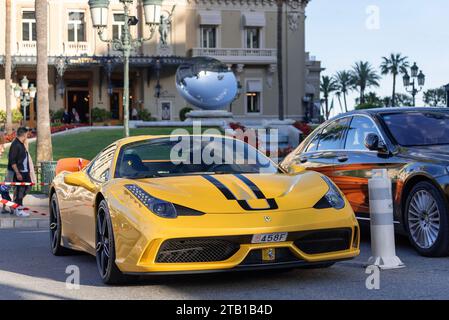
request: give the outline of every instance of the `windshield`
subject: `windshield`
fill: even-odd
[[[391,134],[400,145],[405,146],[415,146],[436,145],[449,144],[449,112],[437,111],[428,111],[416,112],[395,113],[381,115]]]
[[[267,157],[251,146],[239,140],[212,136],[181,136],[175,137],[145,140],[122,146],[117,162],[115,173],[115,178],[129,178],[133,179],[159,177],[186,175],[215,174],[258,173],[274,173],[279,170]]]

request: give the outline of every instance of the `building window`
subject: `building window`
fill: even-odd
[[[261,113],[262,111],[262,90],[263,86],[262,84],[262,80],[258,79],[252,79],[246,81],[246,113],[250,114]]]
[[[68,31],[68,41],[71,42],[85,42],[86,40],[85,27],[85,13],[83,12],[70,12],[69,14]]]
[[[123,32],[124,25],[125,21],[125,17],[123,13],[115,13],[113,16],[113,25],[112,23],[113,30],[112,28],[113,35],[113,39],[121,39]]]
[[[260,92],[248,92],[246,93],[247,101],[247,113],[260,113]]]
[[[261,47],[260,40],[260,36],[261,32],[260,28],[252,27],[250,28],[246,28],[246,48],[251,49],[258,49]]]
[[[201,26],[201,43],[203,48],[216,48],[217,46],[217,27],[215,26],[209,26],[203,25],[205,26]]]
[[[35,12],[33,11],[23,11],[22,16],[22,41],[36,41],[36,27]]]

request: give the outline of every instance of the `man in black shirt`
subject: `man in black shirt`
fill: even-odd
[[[25,146],[28,134],[28,128],[20,127],[16,133],[16,137],[12,143],[9,151],[8,160],[8,171],[12,172],[13,176],[13,182],[31,182],[29,158],[28,152]],[[22,210],[23,200],[27,193],[30,191],[31,187],[27,186],[16,186],[14,194],[14,202],[21,206],[14,212],[19,216],[26,217],[30,215]]]

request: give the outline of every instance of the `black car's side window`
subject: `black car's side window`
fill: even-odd
[[[104,150],[93,162],[88,171],[89,176],[95,180],[102,182],[106,182],[109,177],[109,172],[114,156],[117,146],[113,145]]]
[[[358,116],[354,116],[349,127],[345,145],[345,150],[352,150],[369,151],[365,146],[364,142],[366,137],[369,133],[374,133],[380,136],[379,132],[374,122],[370,119],[366,117]]]
[[[349,118],[342,118],[344,119],[339,119],[333,122],[323,129],[321,133],[317,135],[318,140],[319,139],[316,150],[320,151],[329,150],[337,150],[342,148],[344,136],[349,124]]]

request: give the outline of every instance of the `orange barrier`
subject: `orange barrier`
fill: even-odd
[[[56,175],[63,171],[75,172],[80,171],[90,163],[90,161],[85,159],[77,158],[63,158],[65,159],[61,159],[57,162],[56,171]]]

